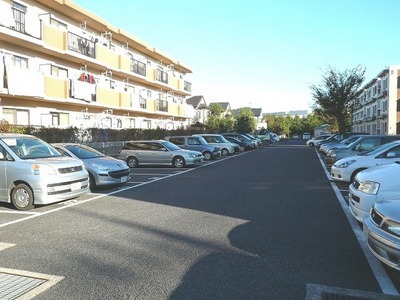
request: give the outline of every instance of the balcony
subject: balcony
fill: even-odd
[[[156,109],[157,111],[168,112],[168,102],[165,100],[156,100]]]
[[[84,37],[68,32],[68,49],[75,52],[79,53],[92,58],[95,58],[95,43],[88,39]]]

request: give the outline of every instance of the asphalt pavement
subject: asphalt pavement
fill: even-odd
[[[0,268],[51,275],[58,279],[55,284],[38,294],[34,299],[327,299],[320,295],[361,294],[367,299],[383,299],[385,293],[360,245],[315,151],[299,140],[280,143],[178,172],[172,170],[169,176],[158,176],[156,168],[139,168],[133,170],[133,181],[142,173],[149,173],[153,181],[129,185],[108,195],[104,193],[93,194],[85,201],[35,215],[34,211],[22,221],[8,224],[0,228],[0,242],[11,246],[0,251]]]

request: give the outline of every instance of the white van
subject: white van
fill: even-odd
[[[36,205],[48,204],[64,200],[75,198],[89,191],[89,182],[88,173],[84,166],[82,161],[73,158],[65,157],[49,144],[33,136],[27,135],[0,133],[0,202],[12,203],[17,210],[27,210],[32,208]]]

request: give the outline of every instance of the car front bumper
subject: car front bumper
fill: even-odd
[[[363,231],[366,238],[367,243],[370,250],[378,259],[388,266],[397,270],[400,270],[400,238],[394,236],[388,233],[380,228],[374,223],[372,221],[369,217],[365,217],[364,222]]]
[[[367,194],[359,191],[354,188],[352,184],[349,187],[349,207],[350,211],[355,218],[360,222],[363,222],[364,217],[365,217],[369,214],[370,210],[373,205],[377,200],[377,196],[373,194]]]

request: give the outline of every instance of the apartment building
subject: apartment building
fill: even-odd
[[[189,125],[193,114],[193,108],[186,103],[186,98],[191,95],[192,87],[186,76],[192,72],[188,67],[139,40],[125,30],[115,27],[103,19],[68,0],[48,0],[24,1],[0,0],[0,119],[6,119],[10,124],[57,127],[75,126],[85,128],[95,127],[106,128],[160,128],[171,129]]]
[[[379,73],[376,78],[369,81],[362,89],[358,97],[353,106],[352,123],[352,132],[367,132],[373,134],[400,134],[400,104],[400,65],[393,65],[386,68]]]

